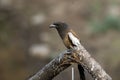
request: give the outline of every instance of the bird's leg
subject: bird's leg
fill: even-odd
[[[78,50],[76,51],[80,50],[79,46],[75,46],[74,49],[74,50]]]
[[[69,53],[73,51],[73,49],[67,49],[68,54]]]

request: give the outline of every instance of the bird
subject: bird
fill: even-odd
[[[79,46],[81,45],[78,35],[68,26],[69,25],[64,22],[53,22],[50,26],[50,28],[55,28],[58,32],[58,33],[63,41],[64,44],[68,49],[79,50]],[[85,80],[84,67],[83,69],[82,65],[79,64],[78,67],[79,72],[80,76],[80,78],[81,80]]]

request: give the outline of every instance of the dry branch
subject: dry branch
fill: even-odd
[[[62,53],[57,57],[54,59],[39,71],[33,76],[28,79],[31,80],[51,80],[62,71],[68,67],[72,64],[77,63],[77,64],[81,64],[92,76],[94,79],[95,80],[112,80],[112,79],[103,69],[90,55],[85,49],[83,46],[79,46],[80,48],[80,50],[68,50]]]

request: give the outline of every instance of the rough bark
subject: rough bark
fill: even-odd
[[[82,45],[78,47],[80,47],[80,50],[68,50],[62,53],[57,57],[54,59],[39,71],[34,75],[27,80],[51,80],[62,71],[68,67],[72,64],[77,63],[77,64],[81,64],[91,75],[94,79],[95,80],[112,80],[112,79],[103,69],[99,64],[100,63],[97,63],[85,49]]]

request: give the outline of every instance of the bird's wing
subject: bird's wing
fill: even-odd
[[[80,42],[78,38],[74,36],[71,32],[68,32],[68,35],[73,45],[74,43],[75,46],[79,46],[80,44]]]

